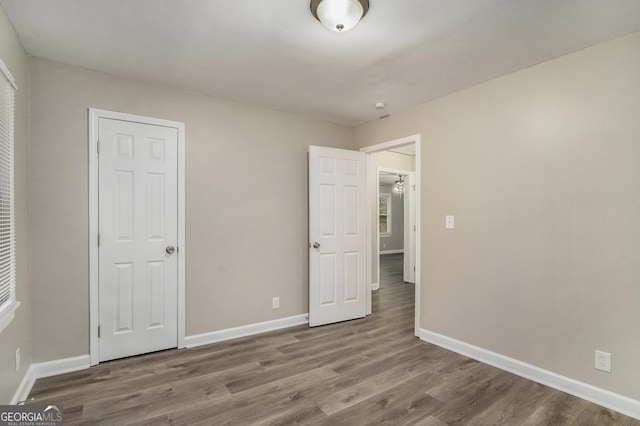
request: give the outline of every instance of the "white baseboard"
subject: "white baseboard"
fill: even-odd
[[[36,380],[37,379],[85,369],[90,367],[90,359],[89,355],[80,356],[33,364],[29,368],[25,374],[22,381],[10,403],[14,405],[18,402],[26,400]]]
[[[558,374],[498,353],[494,352],[433,332],[420,328],[420,339],[501,369],[594,403],[640,420],[640,401],[600,388]]]
[[[185,337],[185,346],[189,348],[238,338],[300,325],[308,323],[308,314],[303,314],[254,324],[205,333]]]
[[[11,405],[15,405],[19,402],[26,400],[36,380],[34,367],[32,364],[28,369],[13,397],[10,402]]]
[[[380,286],[380,284],[378,283],[374,283],[372,284],[371,285],[371,290],[376,291],[374,290],[379,290]]]
[[[404,250],[402,249],[396,249],[392,250],[388,250],[380,251],[379,254],[382,255],[393,254],[397,254],[404,253]]]

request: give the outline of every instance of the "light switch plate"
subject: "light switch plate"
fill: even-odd
[[[454,229],[454,216],[452,215],[447,215],[445,219],[445,225],[446,229]]]

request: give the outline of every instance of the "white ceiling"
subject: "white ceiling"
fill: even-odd
[[[267,107],[350,126],[377,118],[381,113],[373,108],[376,102],[386,102],[385,112],[390,114],[447,94],[640,29],[640,0],[371,0],[370,12],[354,30],[341,34],[329,32],[311,16],[308,0],[0,0],[28,54],[43,58],[127,77],[161,83],[218,97]]]

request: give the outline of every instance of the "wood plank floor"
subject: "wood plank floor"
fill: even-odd
[[[177,425],[312,424],[343,425],[387,424],[452,425],[640,425],[638,421],[571,396],[419,340],[413,336],[414,307],[414,286],[401,282],[402,255],[384,255],[381,264],[381,289],[373,294],[373,314],[367,318],[313,329],[303,326],[191,349],[166,351],[104,363],[83,371],[37,380],[30,395],[37,404],[60,404],[64,406],[65,424],[145,425],[168,424]]]

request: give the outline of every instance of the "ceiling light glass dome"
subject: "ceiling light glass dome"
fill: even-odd
[[[313,14],[327,29],[337,32],[344,32],[354,27],[367,12],[369,7],[369,0],[311,0],[311,10]]]

